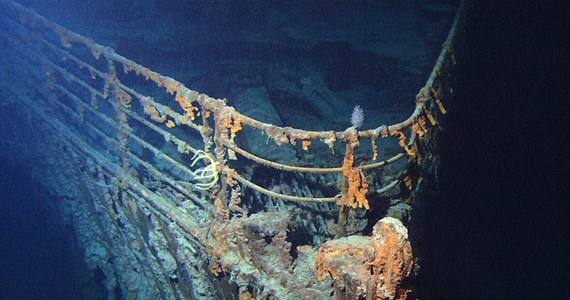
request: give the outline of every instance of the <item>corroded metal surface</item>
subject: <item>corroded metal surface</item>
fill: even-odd
[[[437,137],[445,110],[443,103],[452,97],[454,71],[461,48],[460,41],[464,10],[460,10],[446,44],[426,85],[417,95],[415,108],[408,118],[398,123],[380,125],[373,129],[360,131],[353,127],[340,131],[311,131],[268,124],[236,111],[227,102],[190,89],[180,82],[149,69],[87,38],[70,31],[13,2],[0,0],[1,10],[13,13],[3,17],[1,39],[13,52],[11,72],[17,72],[18,78],[29,78],[28,82],[19,81],[2,85],[23,107],[30,127],[40,127],[54,139],[42,145],[45,158],[65,156],[64,160],[47,159],[43,167],[63,171],[46,185],[69,202],[71,214],[85,248],[89,266],[104,272],[109,293],[118,289],[126,298],[167,299],[214,299],[232,294],[244,299],[248,297],[286,299],[327,299],[332,291],[330,279],[317,280],[315,262],[319,245],[334,236],[340,237],[362,230],[362,214],[370,208],[369,199],[390,195],[411,203],[427,179],[437,176]],[[332,153],[338,148],[345,149],[342,165],[320,166],[271,161],[247,150],[239,142],[245,128],[255,131],[280,148],[307,153],[314,143],[324,142]],[[407,287],[400,289],[402,278],[383,282],[388,271],[377,258],[370,261],[374,266],[375,285],[367,287],[379,295],[388,288],[387,298],[406,294]],[[248,172],[254,166],[295,174],[288,187],[261,186]],[[378,139],[395,139],[402,149],[390,158],[378,161]],[[374,159],[365,163],[357,163],[355,151],[363,142],[371,143]],[[375,251],[386,257],[404,250],[374,245]],[[405,279],[410,276],[411,251],[405,251]],[[60,180],[73,180],[79,186],[63,188]],[[316,181],[323,189],[298,185]],[[295,232],[304,238],[293,237]]]

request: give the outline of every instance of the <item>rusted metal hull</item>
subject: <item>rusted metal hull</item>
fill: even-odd
[[[335,247],[346,247],[347,236],[363,230],[362,220],[371,200],[396,198],[410,205],[420,197],[422,189],[436,181],[439,162],[437,147],[438,137],[445,124],[445,106],[452,103],[455,76],[463,55],[462,35],[469,6],[463,3],[439,58],[424,88],[417,94],[415,108],[407,119],[394,124],[383,124],[373,129],[360,131],[353,127],[340,131],[312,131],[267,124],[239,112],[227,102],[190,89],[180,82],[151,70],[89,39],[72,32],[11,1],[0,1],[1,9],[12,13],[1,22],[5,29],[0,38],[13,54],[2,72],[13,74],[14,82],[4,83],[3,88],[11,100],[5,105],[13,114],[12,124],[30,135],[20,139],[26,146],[42,150],[38,152],[21,151],[23,155],[36,157],[34,167],[48,179],[43,182],[61,202],[61,209],[75,228],[89,267],[103,271],[108,296],[141,299],[217,299],[221,298],[328,299],[337,287],[337,297],[405,298],[412,294],[413,258],[407,234],[389,236],[403,226],[384,218],[376,226],[374,237],[367,237],[358,268],[370,269],[368,277],[348,285],[355,290],[340,292],[340,287],[348,286],[342,273],[352,271],[346,266],[335,263]],[[263,136],[277,148],[300,153],[308,152],[315,143],[323,143],[328,156],[340,147],[343,157],[333,166],[298,165],[267,159],[240,144],[240,139],[249,134],[244,128]],[[248,174],[248,164],[281,172],[290,172],[291,186],[309,182],[324,183],[322,189],[290,188],[302,194],[290,194],[282,188],[263,186]],[[397,154],[378,160],[378,140],[394,140],[400,147]],[[370,143],[374,159],[357,163],[355,151],[362,143]],[[401,256],[401,260],[385,263],[390,254]],[[371,278],[375,281],[363,290],[357,288]],[[393,244],[385,246],[381,234]],[[335,236],[340,239],[324,244]],[[389,294],[381,293],[388,286]]]

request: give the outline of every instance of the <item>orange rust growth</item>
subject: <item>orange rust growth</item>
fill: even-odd
[[[366,209],[370,208],[367,198],[368,189],[369,185],[364,173],[361,169],[355,166],[355,162],[354,145],[347,144],[345,157],[343,165],[343,173],[348,182],[348,192],[347,197],[341,197],[339,201],[341,205],[345,205],[354,208],[364,207]]]
[[[194,102],[198,102],[198,106],[203,110],[207,107],[217,113],[222,110],[226,111],[227,106],[218,99],[216,104],[209,103],[212,98],[187,89],[180,83],[122,58],[118,61],[111,50],[102,52],[101,47],[96,51],[92,49],[92,54],[98,59],[103,53],[110,62],[123,62],[125,73],[134,70],[138,74],[143,74],[147,80],[151,79],[161,87],[165,87],[169,93],[176,94],[175,99],[187,114],[181,118],[176,117],[176,123],[172,120],[167,120],[165,125],[169,128],[173,128],[178,124],[187,124],[201,114],[208,120],[212,111],[200,111]],[[346,138],[348,144],[342,170],[345,180],[343,196],[339,202],[345,209],[363,207],[370,209],[367,197],[369,185],[362,168],[356,166],[355,151],[358,146],[358,136],[356,132],[351,141],[351,136]],[[406,295],[406,291],[398,290],[393,288],[399,284],[392,282],[392,273],[401,273],[406,271],[411,263],[399,265],[401,261],[407,262],[405,254],[391,255],[401,243],[393,237],[387,237],[381,246],[374,244],[376,258],[372,260],[367,260],[374,274],[384,274],[385,276],[376,277],[377,280],[388,280],[389,287],[386,289],[397,295]],[[301,140],[303,150],[309,151],[312,139],[320,139],[329,146],[334,154],[334,145],[337,139],[336,132],[307,132],[291,128],[280,128],[251,119],[243,115],[244,121],[247,125],[268,133],[280,145],[287,143],[295,144],[297,140]],[[226,193],[219,193],[220,198],[215,200],[215,206],[218,217],[214,221],[228,222],[230,218],[230,210],[238,210],[240,201],[240,187],[234,177],[239,175],[234,170],[227,174],[226,181],[232,188],[229,206],[227,201]],[[242,116],[236,113],[232,113],[223,118],[218,119],[220,123],[216,127],[216,135],[222,135],[225,140],[229,135],[233,139],[242,128]],[[424,115],[415,120],[416,114],[410,120],[394,125],[395,131],[402,130],[411,125],[413,131],[421,137],[425,133],[427,120],[436,126],[437,121],[428,109],[422,106]],[[227,230],[229,226],[213,224],[212,229],[212,235],[225,247],[217,248],[217,253],[225,253],[229,251],[227,236],[235,237],[234,232]],[[150,115],[151,119],[158,122],[164,122],[167,116],[172,116],[171,110],[165,110],[149,99],[144,105],[145,114]],[[118,117],[122,124],[120,129],[121,147],[127,148],[129,131],[127,115],[121,111]],[[115,95],[119,103],[127,109],[131,106],[131,94],[121,89],[118,84],[113,86],[117,89]],[[392,135],[399,135],[400,144],[409,155],[415,155],[416,145],[411,150],[407,143],[407,136],[400,131]],[[75,36],[61,35],[62,44],[66,47],[71,47],[70,38],[73,42],[82,41]],[[360,137],[368,137],[375,134],[373,145],[375,161],[378,157],[376,139],[378,133],[371,133],[367,131]],[[356,250],[349,245],[347,252],[352,255],[364,255],[368,258],[368,250]],[[216,141],[218,157],[223,160],[223,145],[226,140]],[[211,266],[215,275],[219,274],[222,270],[221,261],[214,261]],[[397,267],[388,273],[382,273],[388,268],[384,265],[389,263],[390,259],[394,261]],[[286,239],[282,236],[272,238],[275,244],[286,245]],[[445,115],[445,110],[435,91],[432,90],[440,110]],[[326,269],[332,269],[331,265],[325,266],[326,262],[320,256],[316,263]],[[412,178],[408,176],[404,179],[406,186],[411,190],[413,186]],[[120,171],[134,173],[136,169],[126,166]],[[203,129],[202,134],[208,150],[211,145],[206,142],[211,136],[206,136]],[[344,254],[336,250],[331,253],[331,257],[339,257]],[[106,91],[113,83],[105,77]],[[338,139],[345,140],[345,132],[338,132]],[[388,225],[381,225],[379,231],[387,231]],[[385,286],[381,285],[375,287],[377,293]],[[382,136],[390,134],[389,130],[381,132]],[[198,236],[197,243],[202,243],[204,239]],[[98,75],[91,70],[91,75],[94,79]],[[305,251],[310,252],[310,247],[303,250],[298,253]],[[165,210],[165,216],[172,212]],[[409,250],[403,250],[411,254],[411,246]],[[188,147],[184,142],[182,149]],[[133,95],[141,96],[135,91]],[[206,248],[214,247],[206,244]],[[127,185],[126,180],[121,183]],[[109,94],[105,92],[105,98]],[[96,100],[94,92],[92,96]],[[224,217],[221,221],[219,216]],[[420,177],[418,181],[424,180]]]
[[[176,93],[178,98],[178,95],[181,94],[182,88],[182,84],[179,82],[174,81],[172,78],[167,78],[163,80],[159,80],[159,84],[164,87],[165,87],[168,93],[172,94],[172,95]],[[175,99],[178,101],[180,99]],[[151,75],[153,74],[148,74]]]
[[[334,145],[336,141],[337,141],[336,136],[334,131],[330,131],[332,132],[328,132],[327,137],[322,139],[323,142],[328,145],[331,150],[333,150],[332,151],[334,155]]]
[[[199,113],[198,114],[195,112],[199,112],[199,110],[198,108],[190,105],[189,106],[185,106],[181,103],[182,108],[185,110],[187,116],[193,121],[195,120],[197,115],[199,115]],[[180,98],[183,99],[185,98]]]
[[[417,133],[420,138],[424,136],[427,132],[426,121],[424,117],[419,117],[417,121],[412,124],[412,130],[416,133]]]
[[[184,92],[183,87],[181,83],[171,84],[173,83],[164,83],[164,84],[168,92],[172,94],[176,93],[175,99],[186,113],[186,116],[190,118],[193,122],[195,120],[197,115],[199,115],[199,109],[192,104],[198,96],[198,92],[191,91],[187,93]]]
[[[234,177],[237,173],[238,172],[234,169],[231,169],[227,168],[230,170],[226,172],[227,177],[226,178],[226,183],[230,186],[236,186],[238,183],[236,179]]]
[[[430,89],[441,113],[444,115],[448,112],[447,111],[443,104],[441,100],[442,93],[441,92],[441,88],[437,88],[439,89],[437,91],[434,87],[430,88]]]
[[[380,220],[374,227],[372,237],[362,236],[351,236],[329,241],[323,244],[319,249],[316,261],[317,277],[319,281],[325,280],[329,274],[332,278],[335,289],[335,299],[407,299],[411,298],[410,280],[413,272],[413,264],[414,260],[407,230],[398,219],[387,217]]]
[[[237,115],[239,116],[233,118],[233,124],[227,129],[230,129],[231,137],[232,139],[236,137],[237,132],[238,132],[243,129],[242,124],[242,119],[241,115]]]
[[[379,152],[377,142],[377,135],[371,138],[371,142],[373,150],[373,160],[375,161],[377,160],[379,156]]]
[[[221,221],[217,219],[213,219],[210,227],[209,242],[205,244],[208,254],[211,258],[210,267],[211,268],[213,264],[217,264],[219,268],[214,268],[216,271],[221,272],[226,269],[225,266],[221,265],[219,259],[225,256],[230,250],[230,246],[228,242],[229,233],[228,224],[226,221]]]
[[[211,262],[209,268],[210,268],[210,272],[215,276],[218,277],[223,271],[221,267],[221,266],[217,260],[215,260]]]
[[[173,120],[168,120],[165,125],[169,128],[172,128],[176,126],[175,122],[171,121]]]
[[[347,270],[353,270],[356,268],[364,268],[364,273],[369,273],[363,263],[366,259],[359,259],[367,257],[367,253],[371,250],[368,242],[370,237],[355,236],[329,241],[319,248],[316,261],[317,277],[318,281],[323,281],[330,274],[333,279],[338,278],[342,278],[343,273]],[[353,263],[351,258],[357,258],[358,263]],[[342,264],[339,264],[340,259],[344,260]],[[348,259],[349,263],[345,263]]]
[[[145,99],[142,101],[144,108],[144,113],[150,116],[153,121],[159,122],[163,122],[167,119],[163,117],[153,104],[152,100],[150,99]]]
[[[445,115],[447,112],[447,111],[443,104],[439,98],[436,98],[436,102],[441,112],[441,113]]]
[[[309,140],[303,140],[302,143],[302,147],[304,151],[309,151],[309,148],[311,144],[311,141]]]
[[[407,145],[407,139],[406,135],[402,132],[400,131],[396,131],[398,132],[394,132],[393,135],[398,135],[399,139],[399,145],[405,150],[407,154],[411,156],[415,156],[416,154],[416,152]]]
[[[226,117],[223,113],[223,119],[220,121],[223,122],[223,127],[228,129],[232,127],[233,126],[233,122],[231,117],[227,116]]]
[[[239,185],[238,185],[231,189],[230,203],[229,207],[230,211],[234,212],[238,212],[245,216],[247,215],[247,210],[241,207],[240,208],[241,201],[241,197],[240,199],[241,193],[241,189]]]
[[[429,110],[430,109],[424,109],[424,111],[429,120],[431,124],[432,125],[434,126],[438,124],[438,122],[437,120]]]
[[[404,235],[401,228],[405,228],[399,220],[394,222],[382,222],[382,220],[375,225],[373,230],[372,243],[374,248],[375,256],[374,260],[370,263],[374,280],[373,292],[376,299],[408,299],[410,292],[409,288],[402,283],[407,278],[412,274],[413,262],[412,248],[407,235],[407,229]]]
[[[217,198],[214,203],[216,207],[216,213],[221,216],[225,220],[229,220],[230,218],[230,210],[229,210],[221,199]]]
[[[243,291],[245,292],[240,292],[239,296],[239,300],[255,300],[256,298],[248,291]]]
[[[272,138],[273,138],[277,145],[280,146],[285,144],[290,143],[289,137],[288,137],[286,132],[283,129],[273,125],[269,125],[265,130],[265,133]]]
[[[223,127],[229,130],[230,137],[232,140],[237,136],[237,132],[241,131],[243,129],[242,122],[242,116],[238,114],[233,115],[233,111],[231,112],[226,112],[222,113],[222,117],[221,121],[223,125]]]

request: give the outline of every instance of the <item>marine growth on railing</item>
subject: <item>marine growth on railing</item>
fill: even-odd
[[[235,249],[225,241],[232,228],[239,238],[239,233],[229,222],[231,218],[248,216],[248,209],[242,205],[244,189],[250,189],[262,195],[301,205],[320,205],[324,211],[338,206],[337,237],[346,236],[349,211],[371,208],[370,194],[381,195],[397,187],[412,194],[423,179],[419,174],[410,172],[410,165],[417,165],[430,156],[429,130],[438,126],[437,114],[445,114],[438,75],[433,73],[427,85],[418,92],[412,114],[402,122],[361,131],[354,127],[341,131],[310,131],[264,123],[237,111],[224,99],[217,99],[190,89],[175,79],[162,75],[118,54],[114,50],[68,30],[11,1],[1,1],[0,5],[18,11],[18,18],[3,16],[3,25],[12,29],[2,35],[29,74],[33,74],[29,83],[48,101],[23,102],[56,131],[60,132],[79,151],[94,161],[108,175],[101,185],[116,185],[127,194],[144,202],[169,220],[174,220],[218,261],[211,261],[211,270],[216,274],[236,267],[227,254]],[[331,154],[342,153],[340,164],[331,166],[303,165],[272,161],[248,150],[239,140],[246,130],[252,130],[277,146],[308,153],[316,143],[323,143]],[[336,191],[324,187],[325,195],[292,195],[256,182],[247,171],[250,164],[280,171],[320,176],[340,176]],[[405,159],[405,167],[390,180],[375,188],[371,181],[371,172]],[[390,157],[380,160],[379,139],[396,139],[402,150]],[[359,162],[356,152],[362,143],[369,143],[373,158],[365,163]],[[453,59],[453,53],[443,51],[439,61]],[[267,198],[249,198],[247,202],[260,201]],[[178,206],[185,206],[185,212],[179,212]],[[58,118],[44,117],[50,114]]]
[[[59,39],[60,47],[42,37],[36,37],[43,48],[52,50],[52,58],[38,56],[47,72],[52,88],[76,100],[74,105],[83,119],[87,110],[93,116],[97,116],[110,126],[119,129],[117,139],[125,153],[129,153],[128,146],[130,138],[182,171],[189,176],[189,189],[204,191],[211,190],[221,185],[233,192],[231,199],[238,200],[236,186],[238,182],[269,196],[291,201],[322,202],[335,202],[340,205],[369,208],[366,196],[369,191],[364,171],[385,166],[405,156],[415,157],[419,154],[417,144],[429,126],[436,126],[438,122],[427,107],[434,96],[429,88],[422,89],[417,97],[416,108],[408,119],[394,125],[382,125],[370,130],[361,131],[351,128],[341,132],[329,131],[309,131],[263,123],[238,112],[222,99],[215,99],[185,87],[182,83],[148,69],[116,53],[112,49],[96,44],[91,40],[69,31],[20,7],[22,21],[30,23],[34,26],[43,26],[53,31]],[[276,193],[257,185],[236,172],[227,160],[236,160],[236,153],[254,162],[283,171],[314,173],[343,173],[346,181],[344,191],[324,198],[300,197]],[[265,134],[280,146],[301,143],[304,150],[309,151],[312,143],[320,141],[328,145],[333,152],[336,143],[346,144],[345,158],[342,166],[326,168],[294,166],[270,161],[250,153],[236,145],[235,140],[245,125],[254,128]],[[365,165],[356,165],[354,150],[366,139],[372,144],[375,161],[378,156],[377,138],[398,138],[404,152],[386,160]],[[163,88],[174,97],[173,102],[161,101],[119,81],[117,66],[126,74],[133,73]],[[191,156],[192,163],[188,166],[176,161],[146,142],[136,132],[148,132],[148,129],[160,135],[168,142],[175,144],[179,152]],[[181,126],[196,131],[203,140],[195,147],[177,136],[178,131],[171,130]],[[86,103],[79,97],[59,84],[58,77],[83,89],[79,94],[90,93],[91,103]],[[94,66],[70,52],[74,45],[84,47],[79,53],[89,51],[96,60]],[[109,112],[100,107],[101,99],[106,101],[113,108],[115,116],[108,116]],[[76,76],[67,70],[74,63],[83,74]],[[130,126],[129,118],[138,122],[137,126],[146,128],[137,130]],[[404,131],[412,128],[412,140]],[[390,182],[382,190],[394,186],[397,182]],[[133,98],[137,100],[139,107],[133,107]],[[179,109],[171,107],[175,100]],[[101,70],[96,67],[104,65],[107,69]],[[64,64],[54,61],[57,56]],[[100,92],[96,86],[102,83]],[[444,113],[443,106],[438,102]]]

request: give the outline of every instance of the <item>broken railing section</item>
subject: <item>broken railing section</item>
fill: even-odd
[[[99,91],[93,84],[74,75],[56,62],[37,54],[48,74],[57,72],[66,82],[78,85],[89,95],[90,101],[73,93],[53,76],[48,76],[49,89],[63,94],[85,113],[89,113],[108,127],[117,129],[115,138],[93,124],[84,125],[103,139],[116,147],[121,167],[113,171],[129,194],[144,198],[167,218],[171,219],[184,228],[197,243],[205,247],[210,255],[210,268],[215,275],[224,272],[232,274],[243,288],[255,280],[257,285],[270,285],[270,270],[253,272],[250,267],[264,264],[256,261],[257,241],[263,241],[263,236],[271,236],[271,244],[276,246],[275,252],[286,258],[292,244],[285,241],[287,228],[284,222],[277,226],[279,230],[269,233],[259,229],[253,230],[247,220],[270,214],[266,212],[239,219],[233,216],[247,216],[248,212],[240,206],[243,186],[263,194],[286,201],[313,203],[336,203],[339,207],[337,239],[345,236],[349,211],[360,208],[370,209],[370,185],[365,172],[391,164],[403,158],[408,158],[410,165],[419,165],[431,157],[431,131],[438,128],[438,114],[446,114],[441,99],[443,91],[439,76],[432,77],[417,95],[415,110],[409,118],[397,124],[380,126],[372,130],[358,131],[352,127],[342,131],[310,131],[267,124],[241,114],[222,99],[216,99],[189,89],[179,82],[142,66],[84,37],[69,31],[12,2],[3,0],[1,4],[10,4],[20,12],[20,22],[32,27],[38,26],[50,29],[54,32],[63,48],[41,37],[36,40],[57,56],[74,63],[93,80],[103,80],[103,91]],[[338,194],[327,197],[304,197],[279,193],[254,183],[234,169],[231,162],[239,155],[254,163],[278,170],[299,173],[327,174],[336,173],[344,175]],[[336,144],[344,145],[345,151],[342,167],[303,167],[274,162],[258,156],[238,146],[236,141],[245,125],[266,135],[279,146],[302,144],[303,151],[309,151],[313,143],[323,142],[334,153]],[[208,234],[201,227],[208,222],[189,222],[177,208],[143,185],[137,175],[137,166],[145,170],[192,201],[205,212],[214,212],[210,219]],[[124,74],[134,74],[154,83],[172,95],[178,107],[174,108],[128,86],[119,79],[120,66]],[[175,144],[178,152],[191,157],[191,163],[187,165],[172,158],[136,132],[133,120],[141,127],[163,137],[166,142]],[[400,269],[402,278],[409,275],[411,251],[400,235],[396,246],[384,248],[381,242],[373,242],[375,257],[388,258],[387,252],[394,250],[406,262]],[[190,182],[174,178],[132,151],[132,143],[139,145],[189,177]],[[389,267],[382,267],[379,258],[371,261],[375,285],[366,288],[378,295],[381,286],[399,286],[405,279],[390,279]],[[422,180],[422,175],[409,172],[387,183],[375,192],[381,194],[398,185],[413,194]],[[378,138],[397,138],[403,152],[379,162]],[[365,140],[371,141],[374,163],[357,165],[356,151]],[[97,61],[103,61],[107,69],[101,70],[67,50],[83,45]],[[191,144],[172,130],[182,125],[200,134],[202,140],[198,147]],[[58,103],[67,114],[78,121],[83,117],[64,103]],[[97,104],[100,99],[106,100],[112,108],[114,115],[99,108]],[[319,272],[332,272],[329,267],[320,267]],[[405,292],[396,289],[388,291],[392,294]],[[382,227],[373,233],[384,235]],[[291,261],[285,261],[282,266],[291,267]],[[449,59],[447,52],[440,60]],[[138,101],[138,110],[133,106]],[[285,290],[286,282],[280,288]]]

